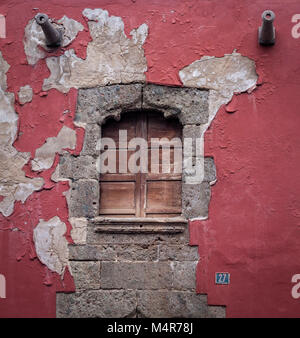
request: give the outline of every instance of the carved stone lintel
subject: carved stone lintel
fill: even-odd
[[[167,218],[113,218],[97,217],[89,221],[95,227],[94,231],[98,233],[118,233],[122,234],[141,233],[151,233],[149,234],[158,233],[182,233],[186,228],[187,222],[188,221],[181,217]]]

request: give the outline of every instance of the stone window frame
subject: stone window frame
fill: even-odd
[[[79,218],[88,220],[95,228],[95,232],[112,233],[134,233],[138,232],[149,233],[178,233],[184,231],[188,220],[195,219],[206,219],[208,215],[208,207],[210,199],[210,184],[216,180],[216,172],[213,158],[204,158],[204,177],[203,182],[196,184],[186,184],[186,173],[183,165],[182,186],[182,217],[144,219],[138,218],[117,219],[99,216],[100,188],[99,174],[97,170],[97,164],[100,154],[98,143],[101,132],[101,127],[108,118],[120,119],[121,114],[131,111],[145,110],[149,109],[158,111],[163,114],[165,118],[176,115],[182,126],[182,137],[195,139],[201,137],[201,125],[205,125],[208,121],[209,116],[208,103],[209,91],[205,89],[169,86],[145,83],[133,83],[131,84],[120,84],[78,89],[77,105],[74,123],[85,128],[85,133],[83,147],[79,156],[74,156],[68,153],[62,154],[58,168],[58,177],[70,179],[70,190],[67,198],[69,210],[69,217],[74,219]]]

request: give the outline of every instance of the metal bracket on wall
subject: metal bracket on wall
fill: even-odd
[[[61,46],[62,42],[62,38],[63,34],[61,30],[54,28],[52,24],[51,24],[47,15],[46,14],[38,13],[35,17],[36,22],[40,25],[45,35],[46,39],[46,43],[47,47],[52,48],[57,48]]]
[[[275,43],[275,27],[273,26],[273,22],[275,18],[275,16],[274,12],[270,10],[267,10],[262,13],[262,25],[258,30],[258,34],[259,44],[262,45],[274,45]]]

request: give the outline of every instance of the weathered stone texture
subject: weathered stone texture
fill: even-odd
[[[81,152],[81,155],[88,155],[96,157],[99,156],[100,152],[99,145],[99,140],[101,136],[101,128],[99,125],[95,124],[87,124],[85,128],[85,134],[83,148]]]
[[[203,318],[208,317],[208,310],[206,296],[202,295],[198,295],[194,292],[174,291],[150,291],[147,290],[143,291],[138,291],[137,296],[137,310],[141,317],[152,318],[197,318]]]
[[[158,245],[149,245],[145,244],[143,245],[122,245],[114,246],[114,248],[117,253],[117,257],[118,261],[158,261],[159,251]]]
[[[70,245],[69,248],[69,259],[71,260],[82,261],[80,260],[87,261],[115,261],[117,258],[117,253],[116,248],[110,245]]]
[[[104,289],[143,289],[141,290],[150,289],[169,289],[172,285],[172,268],[170,264],[165,262],[120,262],[122,263],[114,262],[103,262],[101,269],[101,287]]]
[[[100,288],[100,263],[99,261],[95,262],[79,262],[71,261],[70,263],[72,274],[74,278],[75,286],[77,291],[83,290],[98,289]]]
[[[208,182],[203,182],[200,184],[182,184],[182,203],[183,213],[185,217],[189,219],[198,218],[208,218],[208,210],[211,193],[210,186]]]
[[[136,291],[126,290],[91,290],[84,292],[77,292],[73,294],[57,294],[57,317],[70,318],[85,318],[89,317],[108,318],[115,318],[130,317],[136,313]]]
[[[69,213],[70,217],[85,217],[89,218],[94,217],[98,214],[99,206],[99,182],[96,180],[86,179],[82,179],[72,183],[70,189],[70,195],[68,203],[69,205]]]
[[[164,244],[166,245],[159,245],[159,260],[162,261],[168,260],[173,261],[197,261],[199,257],[198,256],[198,248],[194,246],[184,245],[174,245],[167,243]]]
[[[176,115],[183,125],[190,124],[200,124],[208,122],[208,91],[204,90],[187,88],[178,88],[155,85],[146,85],[143,90],[143,103],[142,108],[147,108],[158,109],[164,112],[165,117]]]
[[[173,271],[173,280],[172,287],[176,290],[192,290],[196,291],[196,267],[198,263],[198,261],[192,261],[178,262],[178,261],[170,263]]]
[[[89,225],[87,229],[87,243],[92,245],[105,244],[115,245],[118,244],[137,244],[141,245],[160,244],[180,244],[189,242],[189,235],[187,230],[182,233],[174,234],[147,234],[147,235],[139,233],[133,234],[118,234],[96,233],[95,230],[95,226]]]
[[[142,84],[130,84],[128,85],[113,85],[105,87],[101,87],[84,89],[80,89],[78,95],[76,116],[75,119],[77,122],[94,123],[102,124],[108,117],[112,117],[118,118],[121,112],[134,109],[141,109],[142,101]]]
[[[96,166],[96,159],[90,156],[82,156],[76,157],[69,154],[65,154],[60,157],[59,168],[59,176],[62,178],[71,178],[75,180],[82,179],[98,179],[99,177]]]
[[[222,310],[214,309],[210,312],[205,296],[196,294],[196,270],[198,262],[198,248],[189,246],[188,224],[183,223],[182,232],[166,233],[155,232],[141,233],[131,224],[132,220],[117,224],[134,232],[123,234],[111,222],[97,216],[99,204],[99,184],[94,165],[99,155],[100,126],[109,118],[119,119],[121,114],[131,110],[152,109],[163,112],[166,118],[176,114],[183,126],[183,136],[190,138],[194,141],[192,152],[192,164],[197,156],[203,156],[203,149],[200,149],[200,155],[196,152],[195,139],[203,137],[203,124],[208,123],[208,91],[190,88],[169,87],[149,84],[137,84],[112,85],[103,87],[79,89],[75,124],[85,127],[85,138],[82,152],[78,158],[67,154],[61,156],[58,176],[72,179],[70,195],[68,199],[70,216],[73,216],[75,243],[82,245],[69,245],[69,252],[77,293],[68,295],[58,295],[57,301],[58,317],[198,317],[223,316]],[[207,217],[210,197],[210,182],[216,181],[216,173],[213,158],[204,158],[201,169],[203,181],[197,184],[182,184],[182,203],[183,215],[186,219]],[[183,165],[183,179],[193,174],[193,167],[186,170],[184,158]],[[82,233],[79,219],[87,219],[87,225]]]

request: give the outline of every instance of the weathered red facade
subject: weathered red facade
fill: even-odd
[[[250,3],[238,0],[212,1],[175,0],[165,1],[128,0],[102,1],[87,0],[31,1],[5,0],[0,5],[0,13],[6,16],[7,37],[0,39],[0,51],[10,66],[7,76],[8,91],[17,95],[20,87],[29,84],[34,92],[32,102],[22,106],[16,100],[15,109],[19,117],[18,134],[14,147],[21,152],[30,152],[33,160],[37,148],[41,147],[47,138],[56,136],[63,125],[75,130],[77,137],[76,154],[82,149],[84,129],[73,125],[77,90],[72,88],[66,95],[54,89],[44,92],[42,88],[43,79],[50,75],[44,59],[33,66],[27,64],[22,41],[26,24],[38,11],[60,19],[64,14],[83,24],[85,28],[67,49],[73,48],[78,56],[85,58],[87,43],[91,40],[82,12],[84,8],[101,8],[124,20],[126,34],[143,23],[148,24],[149,32],[144,48],[148,67],[145,80],[156,84],[181,85],[178,73],[182,68],[205,55],[220,57],[235,51],[254,60],[259,78],[257,88],[252,92],[235,95],[229,105],[221,107],[205,136],[205,154],[214,158],[217,171],[217,183],[213,185],[208,220],[190,222],[190,244],[199,246],[199,263],[197,273],[197,292],[207,294],[209,305],[226,305],[226,317],[300,317],[300,300],[292,297],[292,276],[299,273],[300,207],[299,107],[300,73],[299,59],[300,41],[292,36],[292,17],[300,11],[298,1],[269,1],[255,0]],[[43,177],[45,181],[43,189],[30,195],[24,204],[16,201],[13,214],[7,217],[0,215],[0,273],[6,277],[7,289],[6,299],[0,299],[0,317],[55,317],[55,293],[62,290],[74,291],[74,282],[67,271],[63,281],[37,259],[32,237],[34,228],[41,219],[48,220],[57,215],[67,226],[66,238],[72,243],[66,198],[63,194],[69,187],[67,182],[53,182],[51,178],[59,159],[58,153],[52,167],[40,173],[33,172],[28,163],[23,169],[28,177]],[[258,44],[257,30],[261,23],[261,14],[266,8],[275,11],[276,43],[273,47],[263,47]],[[231,280],[229,285],[215,285],[215,272],[230,272]]]

